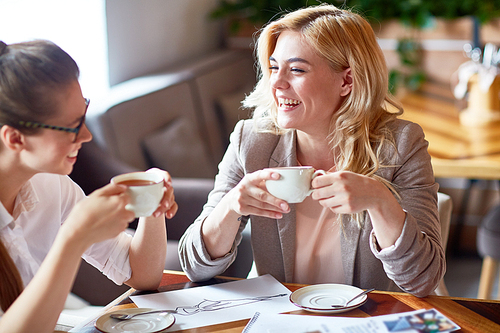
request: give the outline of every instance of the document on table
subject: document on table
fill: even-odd
[[[135,296],[130,297],[137,306],[143,308],[165,309],[176,310],[175,317],[175,324],[165,332],[205,326],[251,318],[256,312],[267,313],[278,313],[299,310],[289,300],[291,291],[269,274],[255,278],[235,281],[213,285],[185,289],[152,294]]]
[[[461,328],[435,309],[429,310],[420,310],[402,313],[362,318],[355,318],[299,315],[285,314],[256,313],[245,327],[242,333],[276,333],[280,332],[295,333],[329,333],[333,332],[352,333],[388,333],[392,332],[417,333],[431,332],[440,333],[456,331]]]

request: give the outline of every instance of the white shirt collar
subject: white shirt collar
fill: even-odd
[[[12,216],[1,203],[0,208],[0,229],[1,229],[10,224],[16,219],[17,219],[22,212],[29,212],[33,210],[36,206],[39,201],[37,193],[30,180],[27,181],[22,187],[16,198],[13,214]]]

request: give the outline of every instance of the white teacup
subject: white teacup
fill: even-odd
[[[286,201],[289,203],[299,203],[312,193],[311,184],[312,179],[319,175],[324,175],[327,173],[323,170],[316,170],[310,166],[298,166],[294,167],[284,167],[268,168],[265,170],[271,170],[280,174],[281,176],[279,180],[266,180],[266,186],[269,193],[276,197]]]
[[[133,172],[116,176],[111,179],[112,183],[120,184],[128,186],[127,193],[129,194],[131,201],[125,208],[135,213],[135,217],[144,217],[151,216],[153,212],[157,209],[160,202],[163,196],[163,178],[161,174],[150,172]]]

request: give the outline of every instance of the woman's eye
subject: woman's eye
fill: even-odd
[[[273,71],[274,71],[278,70],[278,67],[276,66],[272,66],[272,65],[268,68]]]
[[[293,72],[302,73],[306,72],[304,70],[297,68],[292,68],[291,71]]]

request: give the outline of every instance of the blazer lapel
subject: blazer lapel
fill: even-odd
[[[284,266],[285,280],[286,282],[292,281],[293,277],[295,254],[296,223],[295,222],[296,216],[295,205],[290,203],[290,212],[284,215],[282,219],[276,220],[278,228]],[[291,131],[281,136],[280,140],[277,145],[275,150],[271,156],[269,163],[269,167],[297,166],[296,151],[296,136],[295,131]]]
[[[342,220],[343,227],[341,230],[341,251],[344,273],[345,279],[345,283],[349,285],[353,285],[355,262],[357,252],[359,239],[361,232],[360,228],[358,226],[356,221],[352,220],[348,217],[343,217]]]
[[[280,136],[280,138],[270,158],[269,163],[269,167],[276,167],[295,166],[297,165],[296,152],[296,136],[295,131],[290,131]]]

